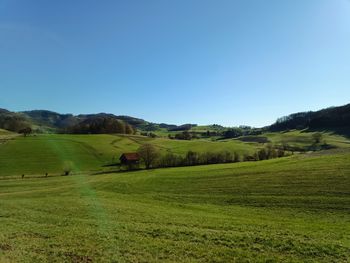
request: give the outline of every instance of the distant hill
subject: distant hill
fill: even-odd
[[[127,126],[130,125],[133,129],[137,129],[143,131],[154,131],[162,128],[169,129],[175,129],[180,126],[162,123],[160,124],[149,122],[142,119],[123,115],[116,115],[108,113],[86,114],[72,115],[74,114],[61,114],[56,112],[45,110],[36,110],[17,112],[12,112],[5,109],[0,109],[0,128],[16,132],[28,126],[33,128],[38,132],[63,132],[84,130],[84,134],[88,132],[85,128],[83,130],[83,125],[94,126],[91,124],[100,124],[103,126],[103,120],[109,124],[114,122],[115,126],[121,122]],[[120,131],[119,127],[118,129],[113,129]]]
[[[184,124],[179,126],[178,126],[168,129],[171,131],[187,131],[198,125],[196,124]]]
[[[4,129],[15,132],[26,127],[31,127],[38,132],[70,132],[79,133],[80,130],[84,133],[89,133],[85,126],[94,127],[93,131],[114,130],[125,130],[118,128],[109,129],[115,127],[122,123],[126,126],[130,125],[132,130],[147,131],[164,131],[176,132],[187,131],[198,132],[217,131],[216,134],[223,135],[225,131],[235,129],[245,130],[245,126],[228,129],[219,125],[203,126],[198,126],[195,124],[189,124],[177,125],[162,123],[158,124],[134,117],[122,115],[116,115],[108,113],[86,114],[75,115],[71,114],[62,114],[46,110],[37,110],[17,112],[12,112],[5,109],[0,109],[0,129]],[[318,111],[299,112],[280,118],[272,125],[259,129],[259,131],[282,131],[294,129],[329,130],[348,135],[350,134],[350,104],[342,106],[326,108]],[[102,127],[95,128],[96,124]],[[247,127],[250,130],[255,128]]]
[[[292,129],[303,129],[320,130],[320,129],[337,131],[342,130],[350,130],[350,104],[348,104],[343,106],[326,108],[318,111],[313,111],[296,113],[280,118],[272,125],[267,127],[268,130],[275,131],[280,131]]]
[[[0,129],[3,129],[11,131],[18,131],[26,127],[31,126],[31,120],[24,115],[20,113],[11,112],[7,110],[3,109],[0,109]]]
[[[116,118],[112,116],[104,115],[97,115],[95,116],[90,116],[86,118],[82,121],[74,125],[69,127],[64,130],[65,133],[88,134],[111,134],[115,133],[124,134],[134,134],[135,130],[130,124],[122,120]]]
[[[39,126],[45,126],[53,128],[64,128],[72,126],[77,124],[82,121],[77,117],[70,114],[60,114],[55,112],[44,110],[33,110],[31,111],[26,111],[20,112],[24,115],[29,119],[31,120],[31,122]]]

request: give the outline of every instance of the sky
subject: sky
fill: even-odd
[[[132,0],[62,0],[58,1],[36,0],[0,0],[0,107],[14,111],[45,109],[63,113],[92,113],[105,112],[142,118],[154,122],[175,123],[219,124],[227,126],[248,125],[259,127],[273,123],[279,117],[295,112],[313,110],[350,103],[350,0]]]

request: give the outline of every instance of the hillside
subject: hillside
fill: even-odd
[[[15,176],[19,176],[23,174],[35,176],[42,176],[47,172],[51,174],[61,175],[65,161],[73,162],[75,171],[83,171],[87,173],[96,172],[109,171],[117,168],[103,166],[118,162],[118,159],[122,153],[135,151],[142,145],[146,143],[152,144],[159,150],[161,154],[172,153],[183,156],[190,150],[198,153],[213,152],[222,152],[227,151],[232,153],[237,152],[240,156],[240,160],[246,154],[252,155],[259,149],[264,147],[264,143],[260,143],[255,137],[247,137],[215,141],[198,139],[199,140],[172,140],[165,138],[153,138],[135,135],[110,135],[106,134],[94,135],[45,134],[41,135],[31,136],[26,137],[20,136],[13,140],[10,140],[0,146],[0,177]],[[277,145],[288,144],[289,147],[306,151],[313,143],[312,133],[296,131],[289,131],[291,132],[271,133],[262,134],[260,138],[264,138],[270,143]],[[323,138],[331,148],[338,149],[346,149],[350,147],[350,141],[344,137],[331,134],[324,133]]]
[[[128,116],[105,113],[71,115],[73,114],[62,114],[45,110],[38,110],[18,112],[11,112],[4,109],[0,109],[0,128],[13,131],[17,131],[23,127],[30,126],[39,132],[49,132],[53,133],[62,132],[68,132],[72,130],[77,130],[80,124],[86,123],[90,123],[97,119],[104,119],[108,120],[121,121],[142,132],[150,132],[157,136],[165,137],[184,132],[189,132],[195,137],[203,138],[204,137],[213,137],[236,138],[240,136],[259,134],[268,131],[284,131],[296,129],[299,130],[307,129],[314,130],[331,131],[339,134],[350,135],[350,104],[346,105],[337,107],[332,107],[313,112],[312,111],[296,113],[280,118],[272,125],[259,129],[247,126],[231,127],[224,127],[216,124],[212,125],[203,125],[191,124],[175,125],[162,123],[160,124],[154,123],[138,118]]]
[[[1,129],[0,130],[0,135],[8,135],[13,134],[13,133],[7,130]]]
[[[105,118],[119,120],[123,121],[137,127],[148,124],[143,120],[132,117],[126,116],[117,116],[113,114],[102,113],[94,114],[82,114],[78,115],[66,114],[61,114],[54,112],[43,110],[34,110],[32,111],[25,111],[21,113],[28,117],[34,124],[38,125],[52,127],[50,128],[62,129],[74,126],[85,121],[86,122],[94,119],[101,118]]]
[[[23,128],[32,125],[31,120],[24,115],[19,113],[10,112],[10,111],[4,109],[0,109],[0,129],[3,129],[11,131],[18,131]]]
[[[269,130],[274,131],[279,131],[293,129],[329,130],[342,133],[343,132],[350,133],[350,104],[345,105],[337,107],[332,107],[313,112],[312,111],[306,112],[295,113],[285,117],[280,118],[275,123],[268,127]]]
[[[98,135],[54,135],[49,134],[26,137],[19,137],[14,140],[9,141],[0,147],[0,176],[19,175],[23,174],[41,176],[47,172],[57,174],[61,174],[65,161],[74,162],[75,170],[84,171],[102,171],[110,168],[104,168],[103,165],[119,162],[118,158],[124,152],[132,152],[137,150],[142,144],[149,143],[155,145],[163,154],[170,152],[177,154],[184,155],[190,150],[198,152],[218,152],[223,151],[238,152],[241,156],[245,153],[253,153],[257,146],[246,144],[240,141],[233,140],[224,142],[214,142],[198,140],[191,141],[173,140],[162,138],[150,138],[142,136],[124,135],[108,135],[104,134]]]
[[[168,130],[175,129],[180,126],[162,123],[160,124],[149,122],[142,119],[123,115],[116,115],[107,113],[87,114],[81,114],[77,115],[69,114],[61,114],[56,112],[45,110],[37,110],[17,112],[12,112],[4,109],[0,109],[0,128],[15,131],[28,126],[33,128],[38,132],[43,133],[49,132],[53,133],[66,131],[71,128],[75,127],[84,122],[88,123],[94,120],[103,118],[106,119],[110,119],[123,122],[130,125],[134,128],[144,131],[158,131],[162,129]]]
[[[23,136],[0,129],[0,262],[202,262],[348,262],[350,258],[350,213],[350,140],[346,137],[329,132],[315,132],[304,130],[260,131],[259,135],[246,135],[235,138],[215,138],[184,140],[135,135],[111,134],[38,134]],[[120,173],[115,166],[121,153],[135,151],[145,143],[154,145],[161,154],[172,153],[185,156],[189,150],[199,153],[228,151],[251,155],[268,144],[287,147],[295,154],[286,157],[264,161],[144,170]],[[218,134],[226,129],[217,125],[207,126],[192,126],[188,132],[209,133]],[[326,145],[328,150],[311,151],[315,134],[322,134],[320,145]],[[31,117],[20,113],[2,112],[6,117],[28,121]],[[61,176],[66,163],[72,164],[72,176]],[[48,113],[42,123],[53,123],[59,119]],[[94,116],[85,116],[84,124],[93,124]],[[162,126],[164,135],[169,133],[169,128]],[[104,115],[96,118],[104,120],[112,117]],[[251,131],[250,127],[237,129]]]
[[[196,262],[348,262],[350,258],[350,198],[350,153],[345,152],[337,154],[316,156],[310,155],[285,158],[254,163],[244,163],[164,169],[94,176],[81,175],[18,180],[8,179],[1,181],[0,192],[0,261],[7,262]]]

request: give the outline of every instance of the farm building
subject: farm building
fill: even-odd
[[[125,165],[126,166],[130,169],[138,166],[139,165],[140,157],[138,153],[123,153],[119,158],[121,165]]]

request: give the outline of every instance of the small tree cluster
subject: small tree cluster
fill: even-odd
[[[32,129],[29,127],[25,127],[27,128],[20,129],[18,132],[18,133],[23,134],[24,138],[25,137],[32,133]]]
[[[200,153],[193,151],[189,150],[185,155],[180,155],[174,154],[169,152],[161,156],[157,148],[150,144],[144,144],[139,148],[138,152],[142,161],[145,165],[146,169],[152,168],[163,167],[175,167],[186,166],[205,165],[210,164],[231,163],[243,161],[256,161],[282,157],[286,155],[284,149],[275,148],[271,145],[267,145],[266,147],[259,150],[253,155],[244,154],[241,159],[241,156],[236,152],[223,151],[219,152],[208,152]]]
[[[228,151],[218,152],[211,152],[199,153],[191,150],[186,153],[185,157],[171,153],[166,154],[159,159],[158,164],[159,167],[166,167],[189,166],[200,165],[211,164],[225,163],[240,162],[240,156],[237,152],[232,153]]]
[[[175,134],[174,136],[169,134],[168,137],[169,139],[186,140],[197,139],[198,137],[198,136],[195,132],[183,131],[183,132]]]
[[[275,148],[273,145],[269,144],[267,146],[259,150],[251,157],[254,157],[249,159],[257,161],[262,160],[266,160],[276,158],[284,157],[285,155],[286,154],[284,149],[282,148]]]
[[[175,134],[175,139],[182,140],[191,140],[192,138],[193,137],[191,133],[187,131],[182,131],[184,132]]]
[[[249,126],[241,126],[237,127],[231,128],[223,132],[222,136],[225,138],[236,138],[241,136],[256,135],[260,135],[262,132],[262,130],[257,128],[253,128]]]
[[[155,133],[151,132],[141,132],[142,137],[143,136],[146,136],[152,138],[156,138],[157,136]]]

